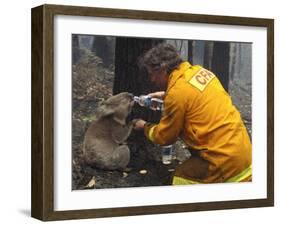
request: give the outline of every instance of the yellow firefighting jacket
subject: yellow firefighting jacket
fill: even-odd
[[[245,175],[251,176],[251,143],[248,134],[238,111],[232,103],[231,98],[224,89],[216,76],[211,72],[198,65],[193,66],[187,62],[183,62],[179,67],[170,74],[167,88],[164,99],[164,111],[159,124],[151,124],[147,123],[144,128],[145,135],[153,142],[160,145],[166,145],[174,143],[179,136],[191,148],[193,154],[203,161],[195,161],[193,169],[195,171],[205,167],[207,172],[198,176],[189,173],[191,164],[188,165],[188,160],[176,168],[174,178],[174,184],[185,184],[181,181],[190,181],[190,183],[208,183],[232,181],[241,181],[245,179]],[[201,162],[206,164],[202,166]]]

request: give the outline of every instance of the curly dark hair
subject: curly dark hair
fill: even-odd
[[[175,48],[170,44],[165,43],[161,43],[147,51],[139,60],[139,66],[142,67],[146,68],[147,71],[153,71],[157,72],[161,70],[166,70],[167,74],[169,74],[180,65],[183,61],[180,56],[177,52]]]

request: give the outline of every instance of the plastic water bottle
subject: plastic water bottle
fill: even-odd
[[[156,98],[151,98],[151,104],[150,109],[152,110],[159,111],[163,111],[164,107],[163,108],[164,104],[163,106],[163,100]]]
[[[143,96],[134,96],[134,101],[136,102],[141,106],[149,108],[151,104],[151,99],[152,99],[151,97],[146,95],[141,95]]]
[[[162,163],[166,165],[171,164],[174,156],[174,146],[172,145],[168,145],[166,146],[162,146]]]
[[[141,95],[140,97],[136,96],[134,97],[134,101],[138,103],[139,105],[144,107],[149,108],[152,110],[157,111],[162,111],[163,109],[163,100],[157,98],[153,98],[147,95]]]

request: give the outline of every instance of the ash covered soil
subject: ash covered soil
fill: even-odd
[[[105,68],[101,59],[96,56],[91,52],[85,50],[84,55],[77,64],[73,65],[72,72],[73,80],[72,95],[72,190],[89,189],[112,188],[147,186],[159,186],[170,185],[175,167],[191,155],[181,141],[176,142],[176,157],[170,165],[164,165],[161,160],[161,149],[157,146],[151,143],[143,136],[142,132],[133,131],[127,141],[131,153],[130,162],[126,171],[121,171],[115,170],[113,171],[98,169],[93,166],[85,165],[82,160],[82,151],[84,135],[91,122],[94,114],[101,101],[105,100],[112,95],[113,82],[114,78],[114,67]],[[230,93],[236,106],[239,110],[250,134],[251,134],[251,96],[245,90],[241,90],[240,86],[234,83],[230,83]],[[241,92],[243,91],[244,97],[240,98]]]

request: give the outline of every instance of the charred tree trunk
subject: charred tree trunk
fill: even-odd
[[[230,43],[226,42],[215,42],[214,45],[213,49],[212,66],[212,70],[217,76],[221,82],[226,91],[228,91],[229,79],[229,71],[230,51]]]
[[[142,55],[148,50],[154,46],[162,42],[162,40],[158,40],[130,38],[116,38],[115,57],[115,77],[113,93],[115,94],[121,92],[125,91],[133,93],[135,95],[146,94],[144,93],[150,92],[154,89],[152,85],[149,81],[148,78],[147,72],[138,68],[138,58]]]
[[[194,41],[188,41],[188,60],[192,65],[193,63],[193,53]]]
[[[116,38],[115,59],[115,77],[113,91],[113,95],[122,92],[129,92],[137,96],[155,91],[156,91],[152,84],[149,81],[147,72],[143,69],[138,69],[138,58],[142,55],[148,50],[154,46],[162,42],[162,40],[155,39],[153,40],[149,39],[127,38]],[[138,117],[153,122],[159,121],[160,117],[160,112],[155,112],[136,106],[133,111],[133,117],[136,118]]]
[[[77,34],[73,34],[72,37],[72,63],[75,64],[79,61],[80,57],[79,41],[79,36]]]
[[[113,63],[114,53],[114,39],[109,37],[103,36],[96,36],[94,39],[92,47],[92,52],[95,52],[96,55],[101,58],[105,66],[108,66]]]
[[[130,38],[116,38],[115,59],[115,76],[113,92],[114,94],[126,91],[131,93],[137,96],[155,91],[156,91],[152,84],[150,82],[146,70],[138,68],[138,58],[144,54],[145,52],[161,42],[163,40],[158,40]],[[133,110],[133,118],[142,118],[148,121],[153,122],[158,122],[160,118],[160,113],[156,112],[137,106]]]
[[[212,61],[213,49],[213,42],[205,42],[204,53],[204,64],[203,62],[204,68],[211,70]]]

